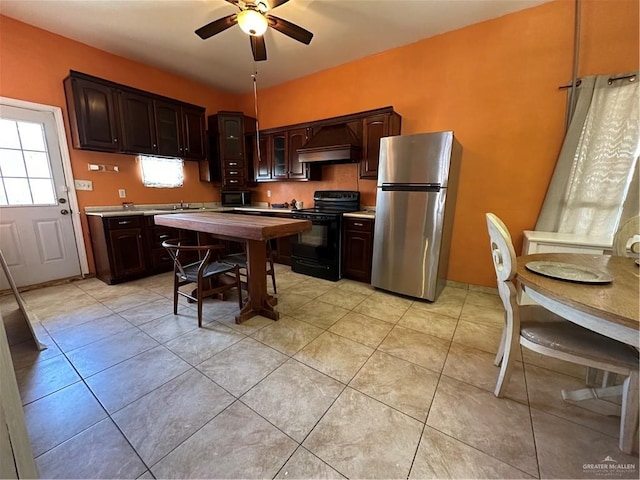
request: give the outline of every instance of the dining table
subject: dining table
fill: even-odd
[[[580,326],[640,349],[640,267],[636,259],[622,256],[564,253],[540,253],[517,257],[517,278],[521,287],[536,302],[548,310]],[[608,406],[610,415],[621,415],[620,448],[624,453],[631,453],[634,433],[637,429],[637,411],[634,419],[625,417],[624,403],[637,402],[637,376],[627,378],[623,384],[615,385],[607,380],[610,372],[603,372],[603,385],[599,388],[583,388],[571,391],[561,390],[563,400],[576,401],[622,395],[623,401],[622,413],[615,403],[604,402],[602,406]],[[587,383],[593,385],[595,369],[587,369]]]
[[[634,258],[619,256],[567,253],[539,253],[518,257],[517,279],[527,294],[540,305],[562,317],[585,328],[640,349],[640,267]],[[531,268],[550,263],[552,268],[560,265],[560,269],[549,268],[547,273],[538,273]]]
[[[247,283],[248,297],[243,307],[235,318],[236,323],[240,323],[256,315],[260,315],[277,321],[280,313],[276,310],[277,298],[267,292],[266,271],[267,256],[266,242],[272,239],[293,235],[311,230],[312,226],[311,221],[294,219],[212,212],[198,212],[161,215],[155,215],[154,220],[156,225],[160,225],[193,231],[220,239],[245,243],[247,256]]]

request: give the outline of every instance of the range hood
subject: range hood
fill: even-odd
[[[322,127],[307,143],[297,150],[299,161],[303,163],[344,163],[359,162],[361,158],[361,141],[348,125],[344,124],[327,126]]]

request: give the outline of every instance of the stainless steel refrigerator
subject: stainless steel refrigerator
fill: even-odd
[[[388,137],[381,139],[377,191],[372,278],[372,286],[412,297],[435,301],[446,281],[451,236],[462,149],[451,131]]]

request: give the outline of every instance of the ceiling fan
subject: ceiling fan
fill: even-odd
[[[307,45],[312,41],[313,34],[301,27],[285,20],[266,13],[290,0],[256,0],[252,1],[238,0],[224,0],[239,8],[240,12],[223,17],[204,26],[194,32],[201,38],[207,39],[223,31],[237,23],[243,31],[249,35],[254,61],[263,61],[267,59],[265,42],[263,36],[268,26],[298,41]]]

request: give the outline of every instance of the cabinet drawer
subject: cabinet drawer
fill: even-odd
[[[224,177],[230,179],[236,178],[240,178],[244,179],[244,172],[242,169],[236,168],[225,168],[224,171]]]
[[[246,183],[245,177],[242,175],[230,177],[226,175],[223,178],[222,182],[223,186],[244,186]]]
[[[244,161],[240,160],[223,159],[222,162],[222,167],[226,169],[233,169],[242,170],[244,166]]]
[[[173,264],[172,260],[167,250],[162,248],[152,250],[152,264],[154,268],[161,268],[169,270]]]
[[[133,228],[142,227],[143,216],[124,216],[122,217],[115,217],[106,219],[106,225],[108,229],[112,229]]]
[[[351,230],[365,232],[371,232],[373,228],[373,221],[369,219],[352,218],[344,217],[344,225],[346,230]]]
[[[170,227],[165,227],[158,226],[150,228],[150,234],[149,238],[151,243],[151,248],[162,248],[162,242],[169,240],[176,240],[179,238],[179,234],[178,230]]]

